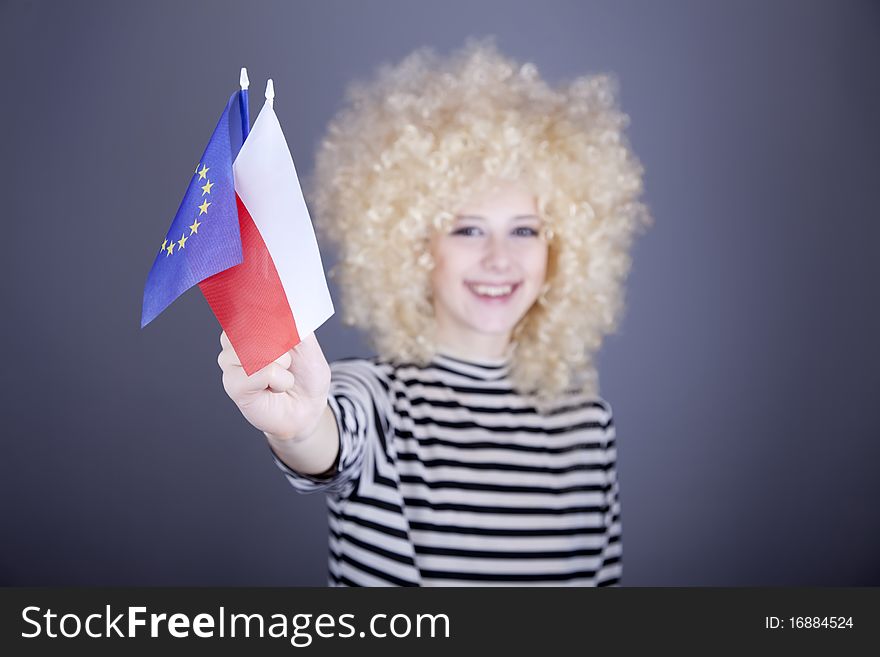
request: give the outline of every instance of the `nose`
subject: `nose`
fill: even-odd
[[[511,262],[506,243],[504,239],[494,235],[487,241],[487,245],[483,260],[483,266],[492,271],[503,272],[510,268]]]

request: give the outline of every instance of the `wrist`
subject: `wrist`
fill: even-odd
[[[306,442],[319,432],[318,431],[327,413],[331,413],[329,406],[325,398],[319,411],[316,414],[314,422],[309,426],[303,428],[303,430],[288,434],[280,434],[266,431],[262,431],[270,444],[281,445],[289,445],[300,444]]]

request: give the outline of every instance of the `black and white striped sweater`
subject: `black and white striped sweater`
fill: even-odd
[[[512,389],[507,361],[466,361],[440,354],[426,367],[357,359],[333,362],[329,402],[339,428],[340,448],[335,475],[309,476],[291,470],[273,454],[273,459],[299,492],[326,491],[330,526],[329,584],[340,586],[451,586],[496,585],[591,586],[618,585],[622,574],[620,509],[616,473],[615,435],[610,405],[602,399],[572,392],[561,397],[553,408],[542,413]]]

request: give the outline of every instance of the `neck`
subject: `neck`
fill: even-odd
[[[439,339],[436,346],[438,352],[456,358],[467,360],[501,360],[509,355],[510,343],[507,338],[499,339],[494,336],[476,336],[471,340],[465,343]]]
[[[435,333],[435,342],[437,350],[450,356],[468,360],[478,360],[482,359],[495,360],[502,359],[509,355],[512,331],[493,333],[486,333],[464,328],[457,323],[444,316],[440,316],[436,318]]]

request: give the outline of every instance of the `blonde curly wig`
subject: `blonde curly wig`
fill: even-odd
[[[598,395],[598,383],[593,360],[604,336],[616,330],[623,309],[624,281],[630,267],[630,247],[635,230],[653,222],[641,201],[643,169],[623,134],[630,119],[616,107],[616,81],[607,75],[582,76],[556,89],[545,83],[532,63],[519,64],[498,52],[491,38],[468,41],[462,49],[443,59],[427,48],[415,51],[398,64],[381,66],[374,80],[349,86],[346,107],[333,119],[319,148],[310,193],[319,231],[337,245],[340,261],[333,273],[341,283],[346,321],[371,333],[380,357],[396,362],[428,363],[435,351],[430,272],[433,264],[428,245],[433,231],[444,230],[455,208],[496,179],[524,181],[534,193],[550,239],[546,291],[516,326],[510,352],[512,378],[518,391],[548,399],[574,387]]]

